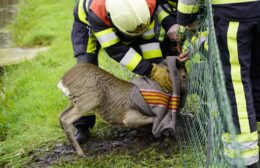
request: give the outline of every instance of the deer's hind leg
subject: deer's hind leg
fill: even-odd
[[[153,123],[154,117],[150,116],[143,115],[142,113],[134,109],[129,109],[131,110],[127,111],[125,117],[123,121],[124,125],[129,128],[139,128],[145,125]]]
[[[82,149],[76,139],[74,135],[74,129],[73,125],[74,121],[75,121],[81,117],[85,114],[88,112],[86,112],[81,110],[81,111],[74,107],[75,106],[71,106],[65,110],[59,117],[59,120],[70,142],[76,151],[79,156],[85,156],[85,155]],[[91,107],[90,109],[92,109]]]

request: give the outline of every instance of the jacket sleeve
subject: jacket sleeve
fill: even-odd
[[[77,4],[74,9],[74,21],[71,34],[71,39],[73,47],[74,55],[75,57],[82,56],[87,56],[87,55],[86,51],[89,33],[90,30],[89,29],[86,23],[80,21],[78,14],[78,4]]]
[[[190,24],[195,20],[198,13],[199,13],[199,9],[200,5],[199,6],[200,0],[180,0],[178,1],[177,14],[177,22],[178,24],[186,26]]]
[[[140,75],[149,75],[152,69],[152,64],[148,61],[142,58],[142,56],[131,47],[129,47],[122,43],[119,37],[117,36],[115,28],[112,27],[107,25],[97,16],[91,11],[89,11],[88,16],[88,20],[91,27],[100,44],[105,50],[110,57],[126,67],[131,71]]]
[[[176,10],[177,9],[171,9],[172,13],[173,14],[169,14],[166,10],[165,12],[165,8],[168,8],[170,10],[171,7],[169,5],[165,4],[164,5],[162,4],[163,5],[158,5],[156,12],[156,16],[159,22],[165,30],[167,32],[171,26],[177,23]]]

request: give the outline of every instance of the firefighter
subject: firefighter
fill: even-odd
[[[72,32],[72,42],[75,56],[77,60],[77,63],[88,62],[98,65],[98,50],[102,47],[111,58],[123,65],[133,72],[140,75],[145,75],[156,81],[164,88],[171,91],[171,84],[168,72],[165,68],[156,65],[161,62],[163,57],[159,42],[155,35],[156,20],[160,23],[167,32],[172,25],[176,23],[176,17],[172,17],[169,13],[165,12],[161,6],[154,0],[123,0],[119,1],[115,0],[80,0],[74,8],[74,20]],[[73,125],[77,128],[76,137],[77,141],[82,144],[88,140],[89,134],[89,129],[93,127],[95,123],[95,116],[85,116],[76,121]]]
[[[260,46],[259,48],[260,40],[260,0],[211,0],[214,13],[214,21],[217,41],[220,53],[220,57],[225,78],[225,82],[227,91],[232,109],[232,114],[233,120],[236,130],[236,140],[239,146],[241,158],[247,167],[258,167],[259,157],[258,137],[257,128],[257,122],[260,122]],[[188,27],[196,20],[196,16],[200,11],[199,1],[195,0],[179,0],[178,6],[177,21],[180,24]],[[234,154],[237,147],[231,146],[230,135],[227,131],[222,137],[222,139],[224,146],[224,153],[232,165],[236,165],[236,160],[238,159]]]

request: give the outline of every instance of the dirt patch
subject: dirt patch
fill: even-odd
[[[151,132],[129,129],[122,129],[114,128],[109,131],[107,136],[105,135],[99,136],[101,135],[92,135],[88,143],[82,146],[82,149],[85,151],[86,157],[90,158],[105,155],[114,152],[126,151],[127,149],[128,154],[132,154],[134,155],[139,152],[149,147],[153,147],[157,150],[162,150],[166,153],[172,154],[173,151],[176,151],[176,147],[169,145],[169,143],[173,144],[173,139],[155,139]],[[78,159],[78,157],[75,152],[71,145],[67,142],[65,143],[59,143],[54,146],[53,149],[46,152],[41,156],[37,156],[37,153],[31,154],[32,160],[33,161],[29,166],[36,167],[47,167],[53,164],[61,158],[66,161],[72,161]]]

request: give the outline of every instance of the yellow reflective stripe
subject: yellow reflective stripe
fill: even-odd
[[[224,148],[231,150],[235,150],[239,149],[241,151],[245,151],[258,148],[258,141],[253,141],[255,142],[251,142],[239,143],[241,144],[237,143],[235,144],[236,146],[234,147],[234,144],[232,144],[224,143]]]
[[[258,140],[258,135],[257,131],[255,131],[251,133],[244,133],[235,135],[234,137],[235,142],[240,143],[249,142],[253,142]],[[231,134],[229,133],[224,133],[222,136],[222,141],[228,143],[232,143],[233,141],[232,137],[231,139]]]
[[[163,19],[167,17],[168,16],[170,15],[165,11],[163,10],[161,6],[159,6],[156,12],[157,14],[159,23],[161,23]]]
[[[89,37],[87,47],[87,53],[95,53],[97,48],[97,39],[94,35],[93,32]]]
[[[155,21],[153,21],[149,26],[147,30],[142,34],[142,37],[147,40],[153,38],[155,35],[154,29]]]
[[[115,30],[114,28],[110,28],[96,33],[95,34],[102,47],[105,48],[115,44],[119,42],[120,40],[117,35],[116,36]]]
[[[86,19],[86,14],[83,8],[83,4],[84,0],[80,0],[79,2],[78,9],[78,14],[79,20],[83,22],[84,23],[88,24],[88,21]]]
[[[245,158],[251,157],[254,156],[258,156],[259,154],[259,148],[257,147],[254,149],[253,149],[242,151],[239,152],[240,156],[240,157]],[[237,157],[236,150],[232,150],[224,148],[224,151],[225,155],[231,158],[235,158]]]
[[[101,46],[104,48],[111,46],[119,42],[121,40],[118,39],[114,39],[108,42],[102,43],[101,42]]]
[[[256,0],[212,0],[212,4],[223,4],[238,3],[253,2],[254,2],[258,1]]]
[[[199,31],[199,36],[202,37],[208,37],[208,28],[207,30],[200,32]]]
[[[141,52],[142,50],[142,54],[144,58],[145,59],[149,59],[158,58],[162,57],[162,52],[160,48],[160,44],[156,42],[152,43],[145,44],[140,46]]]
[[[193,36],[191,39],[191,41],[194,45],[198,39],[198,37],[197,36]]]
[[[160,50],[160,43],[156,42],[151,42],[153,43],[149,43],[141,45],[140,46],[141,51],[143,52],[155,50]]]
[[[196,35],[191,38],[191,41],[193,45],[196,45],[200,47],[202,43],[203,44],[204,42],[204,49],[206,47],[205,44],[208,40],[208,31],[202,31],[204,32],[200,32]]]
[[[222,135],[222,139],[224,146],[224,154],[229,158],[230,158],[232,162],[232,159],[243,158],[244,163],[248,165],[257,162],[259,159],[259,154],[258,139],[258,135],[257,131],[253,132],[254,133],[240,134],[236,135],[232,141],[231,136],[229,133],[224,133],[226,134]]]
[[[207,52],[209,48],[208,44],[208,41],[205,41],[204,46],[204,48]]]
[[[143,35],[143,37],[142,35],[143,39],[147,40],[151,39],[156,35],[154,33],[146,36]]]
[[[241,164],[246,165],[251,165],[258,162],[259,160],[259,155],[254,155],[256,156],[252,156],[245,158],[243,158],[243,163]],[[237,165],[238,163],[238,159],[240,160],[239,163],[241,160],[239,159],[241,159],[238,155],[238,158],[231,158],[228,157],[226,158],[229,163],[233,165]]]
[[[109,34],[116,31],[115,30],[114,28],[108,28],[108,29],[95,33],[96,37],[98,38],[103,36],[107,34]]]
[[[231,69],[231,76],[233,84],[235,95],[237,107],[239,122],[242,134],[243,133],[250,132],[250,128],[249,124],[248,115],[247,111],[245,94],[243,84],[241,78],[241,69],[238,56],[237,37],[238,28],[239,26],[239,22],[230,22],[229,25],[227,35],[228,50],[229,50]]]
[[[146,59],[161,58],[162,56],[162,54],[161,50],[153,50],[151,51],[143,52],[143,56],[145,60]]]
[[[260,122],[257,122],[257,131],[260,132]],[[260,137],[259,136],[259,138],[260,138]]]
[[[178,4],[178,11],[185,14],[190,14],[197,13],[199,10],[199,6],[198,4],[194,4],[188,5],[190,4],[185,4],[179,1]]]
[[[134,49],[130,48],[126,54],[125,55],[120,62],[121,64],[125,66],[131,71],[133,71],[137,66],[140,62],[142,58]]]
[[[175,11],[177,7],[177,3],[176,2],[168,1],[168,3],[172,9],[173,8]]]

